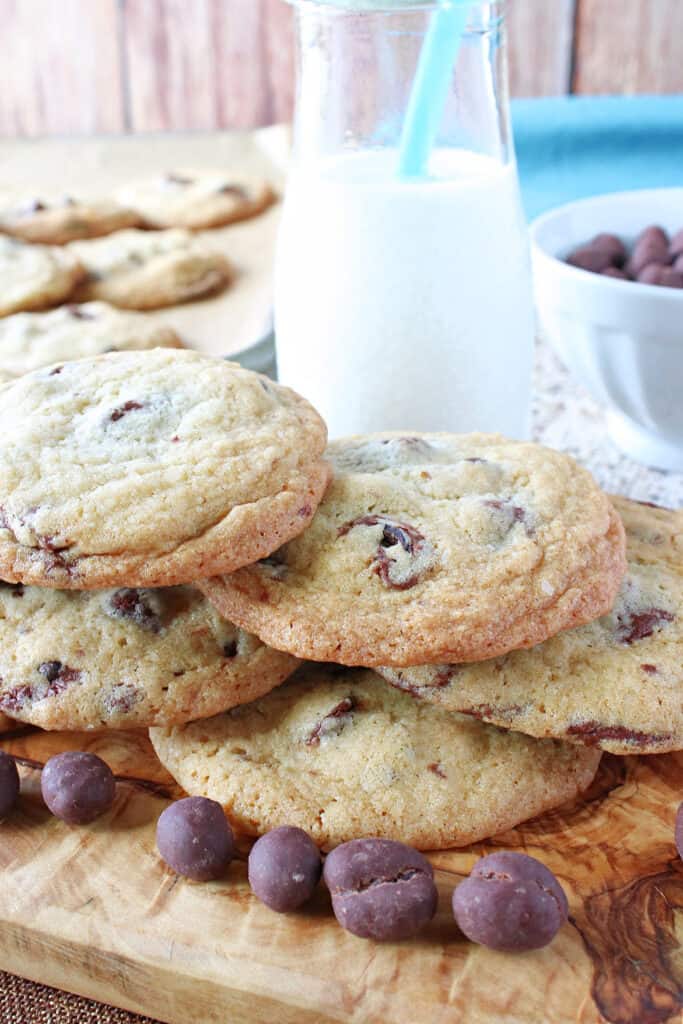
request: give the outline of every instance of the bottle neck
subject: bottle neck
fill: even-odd
[[[398,147],[422,49],[438,5],[419,6],[403,9],[358,11],[315,0],[297,0],[297,96],[294,131],[294,161],[300,165],[354,151]],[[437,148],[459,148],[487,155],[505,164],[514,158],[510,140],[504,14],[504,3],[470,3],[467,27],[461,39],[437,133]]]

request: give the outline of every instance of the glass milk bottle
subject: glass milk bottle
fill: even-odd
[[[279,379],[308,398],[326,419],[332,436],[382,430],[496,431],[520,439],[529,434],[534,330],[530,261],[509,122],[503,3],[403,0],[294,0],[298,38],[298,84],[292,163],[276,257],[275,328]]]

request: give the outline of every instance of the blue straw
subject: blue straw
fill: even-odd
[[[457,4],[442,7],[434,13],[420,56],[400,141],[399,172],[400,177],[422,177],[426,175],[430,155],[434,146],[442,118],[462,37],[467,25],[468,15],[468,5]]]

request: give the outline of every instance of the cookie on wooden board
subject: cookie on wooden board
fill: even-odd
[[[184,350],[156,349],[142,352],[119,352],[43,368],[0,387],[0,579],[65,589],[85,589],[113,586],[159,586],[190,582],[218,571],[228,571],[265,556],[308,526],[329,479],[329,465],[321,458],[327,438],[324,424],[313,408],[295,393],[237,365]]]
[[[260,213],[273,203],[276,197],[273,189],[265,179],[240,173],[231,173],[219,170],[181,170],[168,172],[153,178],[130,184],[118,190],[117,197],[121,203],[137,211],[147,226],[157,228],[185,228],[196,230],[222,226],[250,218]]]
[[[305,658],[355,665],[407,665],[438,661],[480,660],[541,642],[545,637],[603,615],[613,602],[625,570],[624,537],[620,519],[589,473],[564,454],[533,444],[510,441],[497,436],[433,434],[414,435],[382,434],[334,441],[328,451],[335,477],[308,530],[273,556],[232,575],[199,584],[222,613],[278,648]]]
[[[475,664],[419,666],[405,669],[377,668],[379,674],[420,701],[427,701],[447,711],[458,711],[504,727],[539,737],[551,737],[596,746],[616,754],[648,754],[683,749],[683,511],[671,511],[647,506],[621,498],[612,499],[626,526],[628,569],[613,608],[601,619],[555,636],[533,649],[513,652],[501,658]]]
[[[307,665],[266,697],[214,718],[182,727],[150,729],[151,740],[162,763],[189,794],[206,796],[223,804],[232,822],[245,833],[260,834],[284,824],[302,827],[320,846],[331,847],[354,838],[375,836],[399,840],[425,850],[466,845],[495,834],[573,798],[593,781],[601,752],[550,740],[542,741],[491,727],[462,715],[446,713],[387,686],[372,671],[343,669],[328,665]]]
[[[75,301],[101,300],[123,308],[145,310],[174,305],[215,294],[226,288],[234,277],[233,267],[226,257],[203,240],[184,230],[148,231],[129,229],[98,239],[71,243],[67,248],[85,267],[86,275],[75,294]]]
[[[82,304],[68,304],[49,311],[36,313],[20,313],[0,319],[0,382],[54,363],[117,351],[149,349],[159,347],[182,347],[182,342],[173,329],[153,322],[145,314],[120,310],[101,301]]]
[[[199,591],[189,585],[171,588],[68,591],[0,584],[0,709],[19,721],[49,730],[98,730],[178,723],[209,716],[265,694],[292,673],[299,663],[293,657],[274,651],[221,618]]]

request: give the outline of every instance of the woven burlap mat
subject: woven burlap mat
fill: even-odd
[[[88,1000],[45,986],[33,983],[0,971],[0,1024],[159,1024],[148,1017],[144,1017]]]

